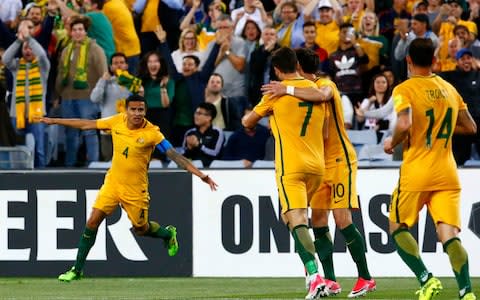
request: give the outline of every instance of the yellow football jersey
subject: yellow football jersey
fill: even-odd
[[[97,128],[111,131],[113,146],[113,152],[112,165],[105,178],[105,183],[109,182],[121,185],[128,188],[132,193],[147,192],[148,184],[148,178],[147,173],[150,160],[154,147],[165,138],[158,127],[145,120],[142,128],[134,130],[127,129],[127,120],[126,114],[121,113],[114,116],[97,120]]]
[[[322,48],[326,50],[329,56],[333,52],[337,51],[339,44],[339,31],[340,33],[339,27],[335,21],[333,21],[327,24],[322,24],[318,22],[316,24],[316,31],[317,33],[315,42]]]
[[[394,106],[397,113],[410,107],[412,118],[412,125],[407,138],[403,145],[403,161],[400,171],[399,189],[406,191],[429,191],[453,189],[460,189],[455,160],[453,156],[451,140],[455,127],[459,110],[466,110],[466,105],[461,97],[452,85],[436,75],[429,76],[414,76],[396,87],[393,91]]]
[[[270,123],[275,140],[275,167],[277,176],[282,176],[294,173],[303,173],[323,175],[325,167],[324,159],[323,126],[326,112],[324,103],[316,104],[309,102],[305,102],[295,97],[288,95],[277,98],[271,98],[265,95],[253,110],[262,117],[271,114],[270,119]],[[282,81],[283,84],[298,87],[317,87],[313,82],[302,78],[287,80]]]
[[[347,166],[357,161],[355,150],[348,137],[344,124],[344,120],[341,96],[334,82],[328,79],[321,78],[315,81],[318,87],[329,86],[333,89],[333,99],[326,103],[328,119],[328,136],[325,140],[325,162],[326,168],[330,168],[336,166],[341,163],[343,165]]]

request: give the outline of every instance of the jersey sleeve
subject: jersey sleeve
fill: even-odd
[[[123,114],[118,114],[108,117],[99,119],[96,121],[96,125],[98,129],[105,130],[111,130],[114,125],[115,124],[122,121],[123,119]]]
[[[463,99],[459,93],[455,90],[459,110],[467,110],[467,105],[463,100]]]
[[[397,113],[401,111],[411,107],[410,98],[407,93],[403,92],[402,89],[398,88],[393,89],[392,96],[394,103],[394,108]]]
[[[259,103],[254,107],[253,111],[259,115],[263,117],[264,117],[269,114],[272,110],[274,101],[273,98],[267,95],[264,95]]]
[[[158,126],[154,126],[151,132],[151,136],[152,144],[155,145],[156,145],[162,142],[165,138],[163,134],[161,132]]]

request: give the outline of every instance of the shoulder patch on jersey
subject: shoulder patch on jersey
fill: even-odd
[[[139,138],[135,141],[139,144],[142,144],[142,146],[145,142],[144,138],[142,137]]]
[[[402,95],[395,95],[393,98],[395,108],[396,107],[400,106],[403,102],[403,98]]]

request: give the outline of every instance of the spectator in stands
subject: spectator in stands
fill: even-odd
[[[210,77],[208,81],[207,86],[205,90],[205,102],[213,104],[215,107],[217,112],[216,116],[213,120],[212,125],[224,130],[232,131],[238,129],[242,127],[240,121],[238,117],[239,114],[235,111],[236,106],[230,102],[232,101],[222,93],[223,85],[223,77],[217,73],[213,73]]]
[[[406,31],[406,28],[402,27],[399,28],[399,33],[400,39],[394,50],[394,56],[396,60],[403,61],[407,55],[408,47],[412,41],[418,37],[431,39],[435,48],[439,47],[439,40],[436,34],[431,31],[430,28],[428,16],[425,14],[418,14],[413,16],[410,32]]]
[[[159,126],[163,134],[168,138],[171,134],[171,116],[172,112],[170,107],[175,95],[175,82],[170,78],[166,61],[158,51],[152,51],[145,54],[140,63],[140,70],[139,77],[141,78],[144,90],[144,96],[148,109],[145,117],[153,124]]]
[[[435,63],[432,66],[432,71],[435,72],[442,72],[451,71],[455,69],[457,65],[456,57],[456,53],[462,48],[462,43],[460,39],[456,38],[453,38],[448,41],[448,56],[443,58],[437,58]]]
[[[42,7],[34,3],[31,3],[25,7],[27,12],[26,14],[27,18],[33,22],[34,26],[34,30],[31,35],[39,42],[47,53],[48,55],[50,45],[52,38],[52,33],[54,26],[54,20],[55,12],[57,8],[56,3],[52,2],[48,2],[47,12],[47,16],[44,16]]]
[[[465,21],[461,19],[463,11],[459,0],[451,0],[441,6],[440,12],[434,22],[432,26],[433,30],[439,37],[441,42],[439,46],[437,58],[441,60],[446,60],[449,54],[448,47],[448,43],[454,36],[454,29],[456,25],[463,25],[469,28],[473,28],[469,31],[475,32],[477,31],[476,24],[470,21]],[[459,46],[464,48],[464,45]]]
[[[242,112],[248,104],[248,101],[246,95],[246,87],[244,70],[245,70],[247,50],[245,41],[241,38],[233,35],[233,24],[229,15],[221,15],[217,20],[217,31],[221,34],[223,39],[220,44],[220,48],[215,63],[215,72],[221,74],[224,80],[224,85],[223,92],[237,107],[237,112]]]
[[[386,77],[389,85],[393,91],[393,88],[397,85],[398,81],[393,71],[390,67],[386,67],[382,72]]]
[[[258,124],[253,128],[242,128],[235,131],[230,137],[227,142],[222,159],[227,160],[242,160],[245,168],[251,168],[253,164],[256,160],[263,160],[265,156],[265,149],[267,140],[270,135],[270,131],[265,127],[259,124]],[[250,113],[251,109],[247,108],[245,111],[244,116]]]
[[[431,23],[432,25],[434,21],[438,14],[439,14],[442,1],[443,0],[428,0],[427,3],[427,11],[426,13],[429,18],[430,25]]]
[[[107,66],[103,49],[98,46],[95,41],[87,37],[87,32],[90,23],[88,18],[80,15],[71,17],[71,41],[62,52],[59,62],[59,70],[56,81],[56,93],[62,97],[61,108],[61,113],[63,118],[77,118],[96,119],[98,114],[98,105],[91,102],[89,98],[92,90],[95,86],[97,82],[107,70]],[[65,165],[72,168],[76,163],[80,132],[78,129],[70,128],[66,128],[66,150]],[[97,134],[95,130],[84,130],[81,134],[85,139],[87,154],[87,162],[95,161],[99,161],[99,143]]]
[[[378,16],[380,28],[380,34],[386,37],[390,45],[392,45],[393,39],[395,34],[398,29],[401,20],[408,20],[412,17],[406,8],[406,0],[393,0],[392,7],[379,13]]]
[[[275,29],[270,26],[266,26],[262,32],[262,38],[263,44],[253,51],[250,57],[249,69],[250,71],[248,85],[248,94],[249,104],[253,106],[259,102],[262,96],[260,89],[262,85],[271,81],[272,80],[278,80],[271,65],[271,58],[272,52],[280,47],[277,42],[277,37]]]
[[[205,50],[210,42],[215,41],[215,34],[217,26],[216,21],[218,17],[226,12],[226,8],[223,2],[212,1],[208,6],[208,17],[200,22],[195,22],[194,16],[196,11],[198,10],[201,4],[201,0],[193,0],[192,7],[182,21],[180,25],[180,29],[184,30],[192,26],[194,27],[197,35],[200,50]]]
[[[184,156],[193,160],[201,160],[204,166],[208,167],[212,161],[221,157],[221,153],[224,142],[224,135],[221,129],[212,125],[212,121],[216,116],[217,112],[215,107],[213,104],[203,102],[198,106],[194,114],[194,121],[195,127],[188,130],[185,134],[183,144],[184,152]]]
[[[40,44],[31,36],[28,22],[22,22],[18,30],[17,39],[5,52],[2,59],[5,65],[12,73],[14,79],[13,90],[10,112],[12,122],[19,133],[23,135],[30,133],[34,136],[34,145],[26,145],[34,149],[34,166],[41,168],[46,167],[45,128],[44,124],[39,122],[40,118],[44,116],[46,112],[46,98],[48,74],[50,69],[50,64],[47,54]],[[16,59],[16,55],[20,48],[22,56]]]
[[[336,83],[340,92],[348,96],[354,106],[359,102],[362,101],[365,93],[362,88],[362,73],[369,61],[368,57],[360,45],[357,41],[357,37],[354,29],[352,25],[348,23],[345,23],[340,26],[340,41],[339,48],[334,53],[330,54],[329,61],[329,73]]]
[[[364,14],[367,10],[374,11],[374,5],[373,1],[355,0],[346,0],[346,6],[343,6],[343,22],[352,24],[356,31],[360,31],[361,20]]]
[[[198,57],[200,61],[199,69],[201,69],[205,63],[208,52],[206,51],[200,51],[199,48],[195,31],[192,27],[182,30],[179,41],[179,47],[177,50],[173,51],[171,55],[178,72],[182,72],[182,68],[183,58],[188,55],[193,55]]]
[[[480,59],[480,41],[476,38],[478,34],[474,32],[470,32],[470,30],[467,26],[463,25],[456,25],[453,30],[454,36],[461,41],[461,47],[463,48],[467,48],[472,52],[473,58],[478,59]]]
[[[0,20],[8,27],[14,27],[15,23],[17,22],[17,18],[20,14],[23,7],[22,1],[20,0],[4,0],[0,2]]]
[[[193,117],[195,109],[200,103],[204,102],[204,93],[207,82],[214,68],[214,63],[219,51],[219,46],[226,37],[222,32],[217,32],[216,42],[213,46],[205,64],[201,71],[199,68],[200,60],[195,56],[187,56],[183,58],[182,74],[177,71],[170,54],[170,50],[166,42],[166,33],[160,25],[155,32],[160,43],[160,51],[162,56],[166,61],[169,75],[175,82],[175,96],[172,103],[173,109],[173,117],[171,137],[171,141],[174,146],[181,146],[185,133],[193,124]]]
[[[234,34],[237,36],[241,36],[244,29],[247,21],[250,20],[256,23],[261,31],[268,22],[268,18],[262,2],[259,0],[244,0],[244,6],[234,9],[231,13],[231,17],[234,23]]]
[[[109,19],[112,26],[116,52],[117,51],[123,53],[128,57],[129,73],[136,75],[140,58],[141,47],[140,46],[140,42],[136,32],[131,12],[123,0],[107,0],[103,7],[103,12],[107,17]]]
[[[128,69],[127,57],[122,53],[114,53],[111,57],[110,66],[109,68],[98,81],[90,96],[91,101],[100,105],[101,118],[109,117],[125,110],[124,103],[125,99],[131,94],[127,87],[120,85],[116,78],[117,71],[127,71]],[[104,131],[100,131],[100,149],[103,162],[104,161],[111,161],[113,154],[113,148],[111,132]]]
[[[387,65],[389,65],[389,55],[390,49],[388,40],[384,36],[380,34],[380,30],[378,18],[373,12],[368,11],[364,13],[362,18],[359,33],[362,38],[360,41],[376,41],[381,43],[380,47],[376,46],[372,46],[373,43],[363,43],[365,45],[370,44],[369,48],[372,48],[372,55],[369,55],[369,64],[368,68],[369,70],[377,66],[379,66],[381,70]],[[364,45],[364,47],[368,55],[370,51],[366,50]]]
[[[247,67],[250,60],[251,53],[257,48],[258,48],[261,35],[262,32],[259,26],[255,21],[251,20],[247,20],[243,29],[240,36],[245,40],[246,46],[246,57],[245,57]],[[245,72],[246,73],[248,73],[248,66]]]
[[[115,51],[115,45],[112,25],[110,21],[102,11],[105,0],[83,0],[83,7],[85,10],[85,16],[89,17],[91,22],[88,32],[88,37],[94,39],[99,46],[104,50],[107,61],[110,61],[110,58]],[[60,0],[54,0],[58,6],[63,17],[70,17],[78,13],[68,7],[64,1]]]
[[[457,66],[456,70],[439,74],[454,86],[462,97],[467,105],[468,109],[474,120],[478,129],[480,126],[480,94],[479,90],[480,76],[480,68],[473,66],[475,64],[472,53],[468,48],[463,48],[456,53]],[[465,161],[471,158],[471,154],[472,144],[475,145],[476,152],[480,154],[480,134],[478,130],[475,135],[470,136],[466,135],[453,135],[452,144],[454,156],[458,165],[463,165]]]
[[[326,72],[328,71],[328,55],[327,51],[319,46],[316,42],[317,34],[316,27],[315,23],[311,21],[306,21],[303,26],[303,34],[305,42],[300,45],[301,48],[306,48],[311,50],[316,53],[319,58],[320,62],[319,67],[321,71]]]
[[[376,109],[385,105],[390,98],[391,94],[391,90],[388,84],[388,80],[384,74],[381,73],[374,76],[371,83],[370,88],[368,92],[368,98],[365,98],[360,105],[360,110],[366,111]],[[363,125],[364,129],[376,130],[380,141],[381,135],[379,132],[381,130],[386,130],[390,128],[390,122],[393,117],[392,114],[386,118],[378,120],[373,118],[369,118],[365,119],[365,117],[361,115],[357,115],[357,121],[361,123],[365,122]]]
[[[316,24],[316,29],[317,33],[315,42],[321,47],[326,50],[329,55],[338,49],[339,41],[339,26],[342,16],[342,11],[338,4],[335,0],[312,0],[304,9],[305,18],[310,18],[313,13],[313,10],[317,8],[316,2],[318,4],[319,20]]]
[[[140,17],[139,24],[139,28],[137,28],[137,33],[139,30],[139,37],[141,49],[141,54],[143,55],[158,48],[158,41],[154,33],[156,27],[160,24],[160,20],[158,14],[158,9],[160,0],[138,0],[133,3],[133,10],[136,16]]]
[[[278,42],[280,46],[284,46],[294,48],[298,48],[304,42],[303,35],[303,31],[304,17],[303,13],[299,12],[297,5],[293,2],[286,0],[282,0],[278,5],[280,13],[280,17],[281,21],[276,30],[277,30]]]

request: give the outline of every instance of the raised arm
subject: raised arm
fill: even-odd
[[[70,119],[54,118],[42,117],[44,118],[40,118],[40,122],[44,123],[48,125],[54,125],[54,124],[66,126],[75,128],[83,130],[97,129],[96,120],[82,119]]]
[[[166,33],[162,26],[163,25],[157,25],[157,26],[154,32],[156,35],[160,43],[159,45],[159,49],[162,56],[165,60],[167,64],[167,67],[169,75],[175,80],[179,80],[183,78],[183,75],[178,72],[172,59],[170,50],[166,41]]]
[[[200,6],[201,4],[201,0],[193,0],[192,6],[187,14],[183,19],[179,27],[181,31],[185,30],[186,29],[192,25],[192,21],[196,11]]]

